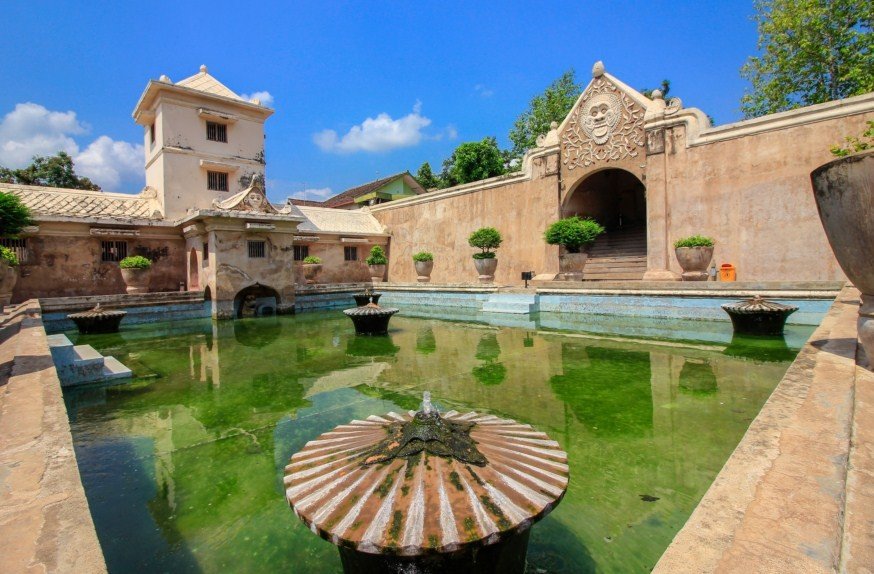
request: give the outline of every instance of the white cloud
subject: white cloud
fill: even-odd
[[[118,189],[122,180],[130,179],[143,175],[144,149],[142,145],[120,141],[116,141],[105,135],[99,137],[82,152],[74,157],[74,161],[77,174],[87,177],[105,189]]]
[[[39,104],[28,102],[19,104],[0,121],[0,165],[10,168],[20,168],[29,165],[34,155],[51,156],[63,150],[73,158],[76,173],[89,178],[103,188],[109,190],[117,190],[123,181],[135,180],[139,185],[142,181],[144,169],[143,164],[144,151],[142,145],[118,141],[104,135],[92,141],[80,154],[80,146],[73,137],[89,133],[90,127],[77,119],[76,113],[72,111],[62,112],[52,111]]]
[[[272,95],[267,91],[257,91],[250,94],[241,94],[240,97],[244,100],[248,101],[255,100],[260,100],[260,104],[267,107],[271,107],[274,103],[274,99]]]
[[[78,151],[78,145],[71,136],[84,134],[89,130],[88,126],[78,121],[75,112],[59,112],[51,111],[41,105],[28,102],[19,104],[0,121],[0,165],[9,168],[21,168],[29,165],[34,155],[53,155],[62,150],[74,156]]]
[[[310,188],[291,193],[289,197],[314,201],[322,201],[335,194],[329,186],[324,188]]]
[[[494,91],[483,84],[476,84],[474,87],[474,91],[479,94],[483,98],[489,98],[494,95]]]
[[[367,118],[359,125],[354,126],[340,138],[335,130],[326,129],[313,135],[313,141],[322,151],[337,153],[352,153],[360,151],[373,152],[381,152],[399,148],[415,146],[422,140],[423,136],[422,130],[431,124],[431,120],[421,114],[421,102],[417,101],[411,113],[398,119],[393,119],[386,113],[382,113],[374,118]]]

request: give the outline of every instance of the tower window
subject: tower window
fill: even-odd
[[[293,248],[293,257],[294,261],[301,261],[309,256],[309,246],[303,245],[294,245]]]
[[[206,122],[207,132],[207,140],[214,141],[225,143],[227,143],[227,125],[214,122]]]
[[[261,240],[248,240],[248,254],[249,258],[266,258],[266,248],[265,241]]]
[[[101,241],[101,260],[104,262],[118,262],[127,257],[127,241]]]
[[[223,172],[207,171],[208,181],[208,190],[221,191],[228,191],[228,174]]]
[[[351,246],[344,246],[344,261],[358,261],[357,252],[357,247]]]
[[[150,145],[153,147],[156,141],[156,131],[155,124],[153,123],[151,124],[150,125]]]

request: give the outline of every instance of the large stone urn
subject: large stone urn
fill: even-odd
[[[9,265],[5,260],[0,259],[0,312],[2,308],[10,304],[14,287],[17,282],[18,276],[17,269],[13,266]]]
[[[480,283],[486,284],[493,283],[495,271],[498,262],[496,258],[489,258],[487,259],[474,259],[475,267],[478,273],[478,279]]]
[[[313,263],[315,264],[304,264],[302,265],[304,277],[307,284],[312,284],[316,283],[316,279],[318,275],[322,269],[322,264]]]
[[[427,261],[416,261],[414,262],[417,275],[417,281],[423,283],[430,282],[430,276],[432,272],[433,268],[433,260],[429,260]]]
[[[566,252],[559,255],[559,269],[563,280],[568,281],[581,281],[583,278],[583,271],[588,258],[588,254],[584,252],[580,252],[574,253]]]
[[[376,265],[367,265],[371,278],[372,282],[383,282],[385,274],[386,268],[386,264],[380,264]]]
[[[841,268],[856,288],[862,293],[858,327],[858,336],[868,358],[869,366],[874,367],[874,150],[852,155],[832,161],[818,168],[811,173],[812,186],[820,217],[829,242]]]
[[[126,292],[129,294],[148,293],[150,278],[150,269],[146,268],[120,268],[121,274],[126,287]]]
[[[682,281],[706,281],[708,277],[707,269],[712,259],[714,247],[710,246],[699,246],[695,247],[675,247],[676,257],[683,271],[682,276]]]

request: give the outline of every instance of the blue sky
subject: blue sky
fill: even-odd
[[[269,196],[278,201],[293,193],[315,199],[407,168],[414,173],[425,160],[436,170],[459,143],[494,135],[502,146],[508,146],[507,133],[530,99],[571,66],[582,83],[588,82],[593,62],[603,60],[608,71],[635,88],[656,87],[664,77],[672,80],[672,93],[722,123],[740,120],[739,102],[748,84],[738,76],[742,63],[757,50],[752,0],[709,2],[431,2],[196,3],[179,0],[170,3],[4,1],[0,56],[0,164],[9,167],[53,146],[69,150],[77,160],[77,169],[94,177],[107,191],[137,192],[143,185],[140,127],[134,124],[130,114],[148,79],[166,74],[176,81],[196,73],[200,64],[238,94],[269,92],[276,112],[266,123]]]

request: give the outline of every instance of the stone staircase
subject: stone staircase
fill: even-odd
[[[540,311],[536,293],[525,294],[511,293],[495,293],[491,294],[488,300],[483,303],[482,312],[490,313],[527,314]]]
[[[605,281],[642,280],[647,267],[647,254],[646,231],[645,227],[637,227],[628,229],[610,231],[600,236],[589,250],[589,257],[584,268],[583,281]]]
[[[112,356],[104,356],[89,345],[73,345],[66,335],[60,334],[46,336],[49,347],[62,387],[127,378],[132,376],[132,371]]]

